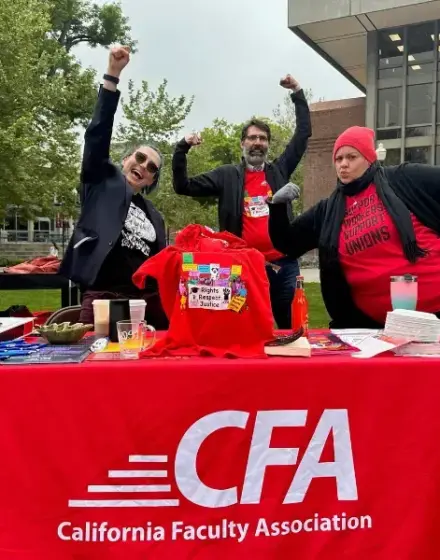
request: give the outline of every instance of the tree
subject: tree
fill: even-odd
[[[78,147],[75,135],[64,118],[48,114],[47,105],[57,106],[62,99],[64,84],[59,76],[47,78],[48,69],[58,62],[56,54],[42,53],[41,47],[50,28],[48,4],[42,0],[16,0],[13,4],[5,0],[0,0],[0,49],[1,55],[0,78],[0,101],[2,108],[0,115],[0,164],[2,171],[2,186],[0,190],[0,213],[4,215],[8,204],[21,207],[24,215],[43,214],[53,210],[54,196],[62,194],[67,206],[73,202],[74,181],[77,177]]]
[[[55,114],[67,116],[73,124],[86,124],[90,117],[96,98],[96,72],[90,69],[83,69],[72,53],[73,48],[82,43],[86,43],[93,48],[100,46],[107,47],[114,43],[118,43],[130,46],[134,53],[137,44],[131,37],[131,29],[118,1],[99,5],[88,0],[51,0],[49,11],[50,27],[42,47],[42,54],[55,55],[54,64],[48,70],[48,76],[61,75],[65,80],[66,86],[61,104],[56,107],[49,107]]]

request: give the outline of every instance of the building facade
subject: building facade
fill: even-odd
[[[315,0],[311,2],[289,0],[289,28],[329,62],[365,94],[363,112],[355,111],[344,119],[344,128],[356,124],[368,126],[375,129],[377,141],[383,144],[387,151],[385,164],[395,164],[405,161],[440,165],[440,0]],[[330,119],[334,124],[334,131],[324,130],[319,125],[320,104],[312,105],[312,120],[314,127],[310,153],[306,156],[305,171],[305,192],[310,184],[315,183],[316,153],[320,145],[326,152],[321,153],[320,158],[329,157],[331,166],[331,145],[340,131],[343,109],[340,101],[340,106]],[[306,207],[331,191],[334,181],[330,181],[304,203]]]

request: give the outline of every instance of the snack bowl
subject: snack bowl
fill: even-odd
[[[37,333],[49,343],[52,344],[73,344],[82,339],[85,334],[93,328],[93,325],[89,324],[77,323],[64,322],[62,323],[53,323],[49,325],[44,325],[35,329]]]

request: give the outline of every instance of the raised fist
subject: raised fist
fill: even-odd
[[[202,143],[202,139],[200,135],[201,134],[196,133],[186,134],[185,139],[186,143],[190,145],[191,146],[197,146],[201,144]]]
[[[298,81],[293,78],[289,73],[285,77],[280,80],[280,85],[286,89],[297,91],[301,88]]]
[[[301,192],[300,187],[295,184],[290,182],[277,191],[273,196],[270,202],[273,204],[277,204],[286,203],[292,202],[298,198],[299,198]]]
[[[117,77],[125,67],[128,63],[130,59],[130,47],[124,46],[119,46],[111,48],[109,55],[108,74],[112,75]]]

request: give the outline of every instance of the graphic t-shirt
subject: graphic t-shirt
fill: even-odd
[[[346,198],[346,211],[339,242],[339,256],[346,278],[352,289],[352,295],[357,306],[367,315],[381,323],[385,322],[387,312],[392,310],[390,290],[390,276],[397,275],[411,274],[418,277],[418,297],[417,310],[427,312],[440,312],[440,306],[440,238],[436,233],[422,225],[415,216],[411,215],[418,246],[428,251],[427,257],[419,258],[415,264],[410,263],[405,257],[398,232],[388,213],[377,195],[375,186],[371,185],[366,190],[357,195]]]
[[[271,189],[265,178],[265,171],[254,171],[246,170],[244,190],[243,228],[242,235],[248,246],[256,249],[263,253],[266,260],[271,262],[284,256],[273,248],[268,229],[269,219],[269,209],[267,203],[268,197],[272,195]]]
[[[132,198],[120,236],[105,260],[92,289],[96,290],[123,291],[138,292],[132,282],[132,275],[145,261],[149,257],[156,242],[156,232],[149,218],[147,206],[141,194],[135,194]]]

